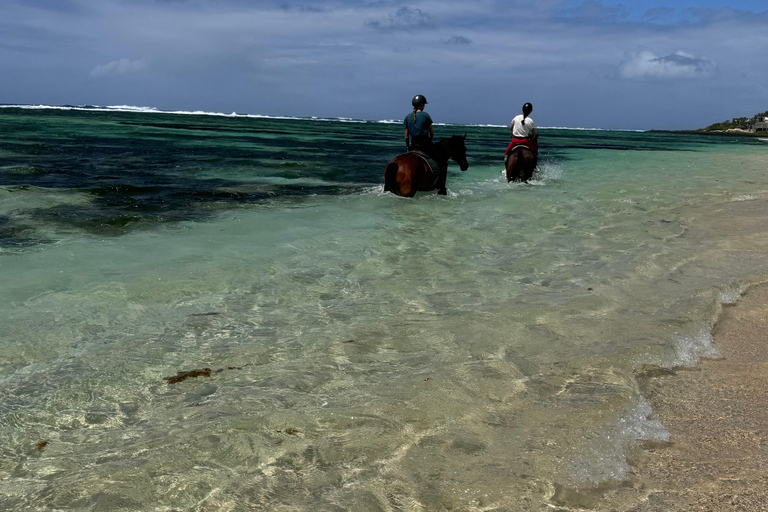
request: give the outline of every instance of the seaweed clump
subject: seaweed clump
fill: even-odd
[[[163,380],[167,380],[169,385],[181,382],[189,378],[204,377],[211,377],[211,368],[204,368],[202,369],[198,369],[187,371],[182,371],[178,372],[175,376],[168,377],[164,377]]]
[[[211,377],[212,374],[217,374],[226,370],[224,369],[218,369],[214,371],[209,368],[204,368],[200,369],[196,369],[188,371],[179,371],[175,376],[165,377],[162,379],[167,381],[169,385],[181,382],[189,378],[204,377]],[[240,370],[244,367],[230,366],[225,369],[228,370]]]

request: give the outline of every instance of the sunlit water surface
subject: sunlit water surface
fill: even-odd
[[[506,128],[437,126],[437,136],[467,133],[469,171],[450,166],[447,198],[424,192],[408,200],[383,193],[383,166],[401,150],[401,127],[391,124],[0,108],[0,413],[0,508],[7,510],[292,510],[333,511],[526,510],[557,503],[561,488],[588,490],[629,478],[625,454],[639,440],[664,440],[669,436],[642,396],[632,375],[646,365],[694,365],[700,356],[716,356],[709,331],[721,307],[766,275],[766,141],[686,134],[541,130],[541,168],[531,185],[507,184],[500,173]],[[204,373],[176,383],[163,378],[198,369]]]

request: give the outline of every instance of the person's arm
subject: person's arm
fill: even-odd
[[[405,144],[407,149],[410,150],[409,139],[409,132],[407,126],[405,129],[404,139],[405,137]]]
[[[429,125],[430,140],[433,140],[434,138],[434,132],[432,124]]]
[[[515,124],[514,119],[511,123],[510,128],[510,133],[511,131],[514,135],[514,126]]]
[[[534,139],[537,137],[536,130],[535,128],[532,128],[530,134],[531,132],[531,138]]]

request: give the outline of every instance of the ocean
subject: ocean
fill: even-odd
[[[718,357],[710,332],[723,306],[735,302],[748,285],[767,280],[768,140],[698,134],[540,128],[540,169],[529,184],[508,184],[501,173],[509,132],[507,126],[435,126],[436,137],[467,134],[468,171],[449,165],[447,197],[424,192],[409,200],[382,192],[385,163],[404,150],[400,123],[161,112],[141,108],[0,107],[0,277],[0,510],[175,511],[347,511],[530,510],[569,505],[562,496],[597,492],[633,478],[626,457],[642,443],[667,441],[670,436],[641,393],[635,376],[646,369],[696,365],[700,357]]]

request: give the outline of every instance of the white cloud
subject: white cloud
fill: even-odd
[[[434,28],[435,26],[430,16],[419,9],[413,9],[406,6],[401,8],[383,20],[374,20],[367,22],[368,26],[377,30],[385,32],[396,31],[404,31],[408,32],[417,30]]]
[[[666,56],[658,56],[649,50],[644,50],[630,54],[620,67],[620,76],[626,79],[655,80],[668,79],[693,78],[711,74],[715,67],[715,63],[709,59],[696,57],[681,50]]]
[[[115,60],[103,65],[96,66],[91,72],[91,76],[100,76],[122,74],[129,74],[142,71],[146,67],[146,63],[144,59],[132,60],[125,58],[121,59]]]
[[[443,41],[445,44],[462,45],[467,45],[472,44],[472,40],[466,37],[462,36],[455,35]]]

